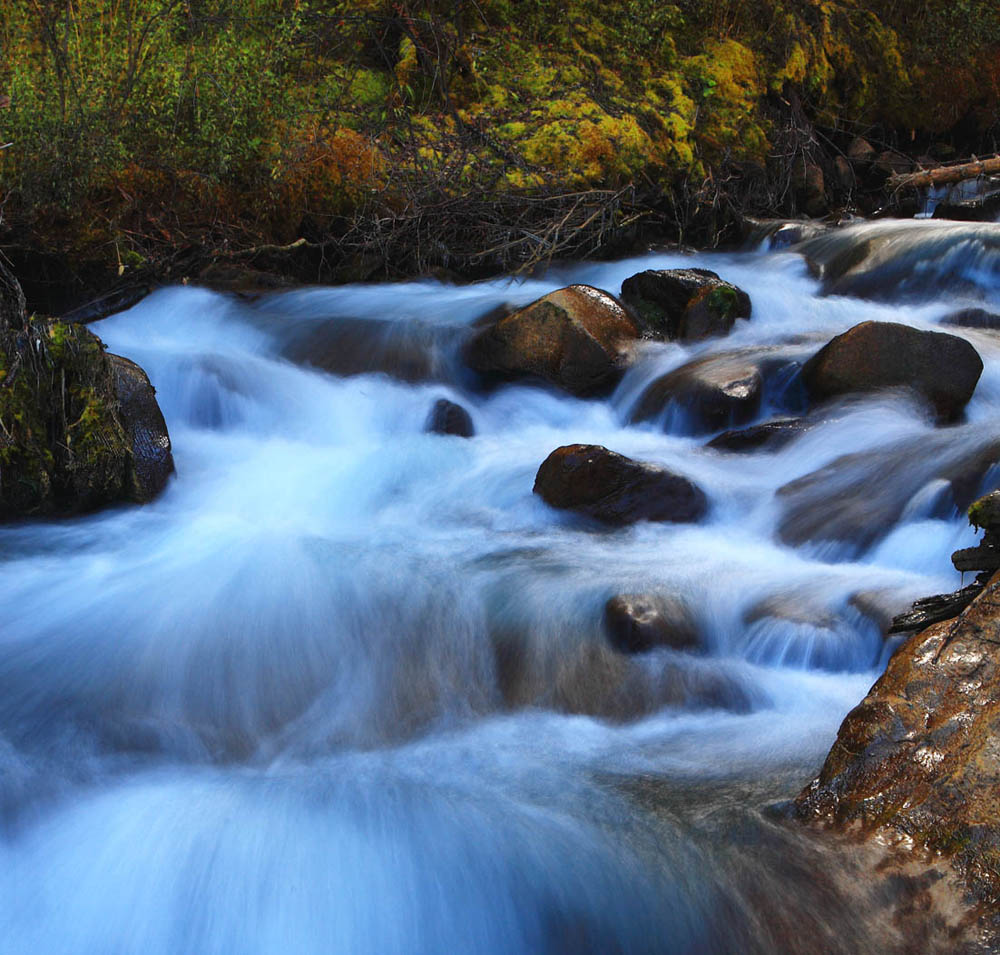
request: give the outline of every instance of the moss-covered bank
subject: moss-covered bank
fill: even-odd
[[[984,0],[901,2],[897,0],[680,0],[674,3],[529,0],[186,0],[74,0],[53,4],[8,0],[1,24],[0,144],[0,186],[5,244],[70,259],[83,286],[145,269],[178,277],[206,266],[205,251],[225,262],[289,258],[289,253],[246,251],[304,240],[291,255],[303,277],[341,278],[407,273],[436,266],[487,271],[515,266],[543,254],[589,254],[605,244],[630,240],[639,228],[700,243],[724,238],[736,215],[818,210],[816,190],[832,205],[858,206],[863,197],[833,161],[862,132],[881,150],[987,152],[995,143],[1000,102],[1000,7]]]

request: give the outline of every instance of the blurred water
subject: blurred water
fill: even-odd
[[[933,294],[881,303],[821,294],[800,255],[787,251],[718,256],[655,255],[553,270],[542,279],[451,288],[433,282],[302,290],[249,301],[188,288],[166,289],[94,328],[113,350],[140,362],[155,383],[176,451],[177,475],[158,502],[69,522],[18,525],[0,530],[0,822],[0,952],[646,952],[806,950],[823,926],[837,926],[826,951],[889,950],[892,928],[866,922],[846,888],[818,903],[776,859],[811,858],[798,836],[757,812],[768,801],[792,796],[821,762],[845,713],[863,696],[888,654],[877,618],[922,595],[959,587],[948,554],[973,542],[939,465],[972,452],[1000,423],[1000,336],[961,328],[987,363],[964,426],[938,430],[907,395],[885,395],[840,403],[781,451],[738,455],[705,449],[676,414],[668,427],[624,424],[639,394],[654,378],[696,357],[772,345],[801,362],[833,335],[869,318],[931,328],[961,304],[1000,305],[996,271],[982,257],[962,272],[950,248]],[[751,293],[755,313],[729,337],[687,346],[650,344],[609,400],[580,400],[524,383],[481,392],[456,357],[475,320],[501,305],[524,303],[572,281],[613,291],[634,271],[693,264],[714,269]],[[705,523],[598,530],[548,508],[530,493],[536,468],[555,446],[592,441],[691,476],[712,500]],[[699,654],[661,650],[628,659],[611,650],[601,629],[604,601],[627,592],[661,592],[686,599],[702,632]],[[850,513],[858,498],[875,500],[886,522],[864,541],[816,535],[794,547],[777,532],[788,506],[778,488],[815,473],[835,476],[809,507]],[[443,396],[469,409],[478,433],[472,441],[423,433],[430,407]],[[777,910],[799,905],[801,938],[778,928]],[[322,370],[324,348],[343,374],[350,361],[377,372],[331,375]],[[884,479],[895,459],[912,462],[901,484]],[[724,833],[750,825],[745,852]],[[978,489],[1000,484],[993,469]],[[657,796],[636,798],[637,781]]]

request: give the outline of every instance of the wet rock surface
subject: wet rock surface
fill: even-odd
[[[1000,313],[992,312],[982,308],[969,308],[950,313],[941,320],[941,324],[960,327],[994,330],[1000,330]]]
[[[910,388],[923,397],[942,420],[949,421],[956,419],[972,395],[983,369],[983,362],[971,344],[959,337],[938,332],[921,331],[905,325],[885,322],[864,322],[833,339],[803,366],[802,378],[811,399],[820,401],[847,394],[903,387]]]
[[[708,501],[703,491],[686,478],[654,465],[635,461],[600,446],[579,444],[558,448],[549,455],[539,468],[533,489],[546,503],[555,508],[572,510],[611,525],[623,525],[641,521],[695,522],[704,516],[708,508]]]
[[[995,783],[1000,773],[1000,656],[1000,577],[995,575],[980,595],[954,620],[938,623],[911,637],[894,655],[884,673],[861,704],[848,714],[819,776],[798,797],[794,806],[800,818],[824,820],[843,826],[856,823],[868,831],[881,830],[952,859],[979,897],[995,899],[1000,889],[1000,793]]]
[[[465,408],[447,399],[441,398],[436,401],[429,415],[425,430],[432,433],[468,438],[473,436],[475,431],[471,417]]]
[[[750,318],[752,308],[749,296],[736,286],[721,279],[717,273],[704,269],[647,270],[626,279],[622,286],[622,299],[634,309],[646,334],[664,340],[694,341],[713,336],[728,335],[737,320]]]
[[[668,647],[676,649],[691,649],[697,647],[699,640],[698,627],[688,606],[680,598],[649,594],[622,594],[609,599],[605,606],[603,622],[605,631],[612,646],[625,653],[642,653],[658,647]]]
[[[740,453],[777,450],[783,447],[813,427],[814,423],[802,418],[779,418],[748,427],[726,431],[707,442],[706,447],[716,450]]]
[[[972,502],[988,469],[1000,459],[1000,441],[969,427],[963,432],[965,439],[957,442],[947,433],[934,433],[898,442],[890,447],[842,455],[828,465],[778,488],[777,497],[783,512],[777,527],[780,540],[796,546],[811,542],[836,542],[854,556],[863,552],[892,529],[911,500],[922,491],[932,491],[935,500],[930,508],[930,516],[947,516],[963,510]]]
[[[584,285],[574,285],[553,292],[510,315],[503,317],[474,337],[465,347],[464,356],[469,366],[488,380],[508,380],[529,377],[539,378],[576,395],[588,395],[611,387],[623,373],[629,358],[629,345],[640,337],[639,330],[621,303],[606,292]]]
[[[797,361],[779,352],[749,350],[745,352],[733,352],[696,359],[654,380],[642,393],[629,414],[630,424],[657,419],[666,414],[668,426],[673,430],[678,426],[687,433],[704,434],[728,428],[733,429],[749,424],[761,411],[766,393],[779,391],[793,378],[799,367]],[[682,415],[681,423],[669,421],[672,411]]]

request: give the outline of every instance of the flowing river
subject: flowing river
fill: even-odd
[[[67,521],[6,526],[0,534],[0,951],[7,953],[407,953],[893,951],[903,938],[865,890],[861,851],[807,831],[767,808],[792,797],[815,775],[845,714],[864,696],[891,651],[881,626],[914,598],[960,587],[949,553],[976,540],[959,509],[955,474],[1000,432],[1000,333],[948,327],[973,342],[987,366],[961,424],[941,429],[907,394],[883,393],[830,405],[783,448],[741,454],[709,448],[683,407],[637,425],[627,415],[648,382],[696,357],[764,349],[801,362],[837,333],[871,318],[936,330],[946,313],[972,306],[1000,309],[999,228],[911,223],[885,244],[876,300],[823,294],[800,253],[776,247],[729,255],[650,254],[624,261],[554,268],[541,279],[455,287],[432,282],[297,290],[252,300],[179,286],[93,327],[113,351],[139,361],[154,382],[173,440],[177,473],[156,503]],[[475,321],[502,304],[523,304],[571,282],[618,292],[624,279],[645,268],[710,267],[751,294],[754,315],[729,336],[692,345],[649,344],[611,397],[583,400],[527,383],[481,391],[457,357]],[[594,442],[691,477],[710,497],[710,515],[698,525],[648,524],[608,531],[547,507],[531,490],[537,466],[556,446]],[[601,624],[605,601],[621,593],[663,593],[686,600],[700,628],[699,653],[663,649],[628,657],[611,650]],[[424,433],[430,407],[443,396],[466,407],[477,431],[472,440]],[[771,384],[758,420],[802,411],[792,377]],[[1000,485],[997,468],[972,468],[966,495]],[[849,249],[882,234],[874,224],[837,237]],[[798,495],[777,490],[810,474]]]

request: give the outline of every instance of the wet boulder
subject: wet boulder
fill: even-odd
[[[628,362],[631,343],[639,339],[639,330],[621,303],[606,292],[584,285],[574,285],[553,292],[483,329],[464,348],[466,364],[485,378],[505,380],[533,377],[542,379],[575,395],[588,395],[611,387],[620,377]]]
[[[639,521],[694,522],[704,516],[708,508],[708,501],[703,491],[686,478],[654,465],[635,461],[600,446],[579,444],[556,448],[538,469],[533,491],[552,507],[572,510],[611,525],[625,525]]]
[[[886,670],[861,703],[847,715],[818,777],[800,793],[794,805],[799,816],[917,847],[947,858],[978,897],[995,900],[1000,890],[1000,817],[997,786],[1000,770],[1000,660],[995,650],[1000,641],[1000,577],[993,577],[983,592],[954,620],[938,623],[910,637],[893,655]]]
[[[436,401],[431,411],[425,428],[426,432],[468,438],[473,436],[475,432],[471,417],[466,409],[459,405],[446,399],[442,398]]]
[[[759,451],[772,451],[780,449],[797,437],[811,429],[815,423],[803,418],[778,418],[755,425],[726,431],[706,443],[707,448],[735,453],[747,453]]]
[[[960,337],[939,332],[923,331],[902,324],[870,321],[859,324],[833,339],[806,363],[802,371],[802,380],[811,399],[819,401],[847,394],[901,387],[910,388],[926,400],[941,420],[952,421],[957,418],[972,395],[983,369],[982,360],[971,344]]]
[[[622,594],[607,600],[604,612],[604,630],[612,646],[624,653],[641,653],[660,647],[685,650],[697,647],[699,642],[698,627],[688,606],[679,598],[650,594]]]
[[[132,362],[106,354],[100,340],[81,325],[35,319],[28,320],[16,280],[7,272],[0,273],[0,419],[4,426],[0,438],[0,519],[74,514],[125,501],[145,502],[160,491],[173,468],[169,438],[147,378]]]
[[[642,393],[628,415],[630,424],[667,417],[667,423],[673,431],[677,423],[669,420],[672,411],[682,416],[681,428],[685,433],[700,434],[747,425],[760,413],[766,391],[773,391],[781,404],[798,370],[798,363],[786,355],[766,350],[750,350],[714,355],[692,361],[654,380]]]
[[[448,359],[456,344],[453,329],[437,328],[420,322],[337,317],[328,319],[297,323],[289,328],[282,346],[282,354],[291,361],[307,365],[338,376],[381,373],[406,382],[450,379]]]
[[[993,330],[1000,330],[1000,314],[980,308],[969,308],[950,313],[941,320],[941,324],[960,327]]]
[[[729,334],[737,319],[750,319],[751,303],[749,296],[736,286],[723,280],[714,272],[703,269],[691,269],[648,270],[632,276],[622,284],[622,298],[635,311],[647,335],[664,340],[692,341]]]

